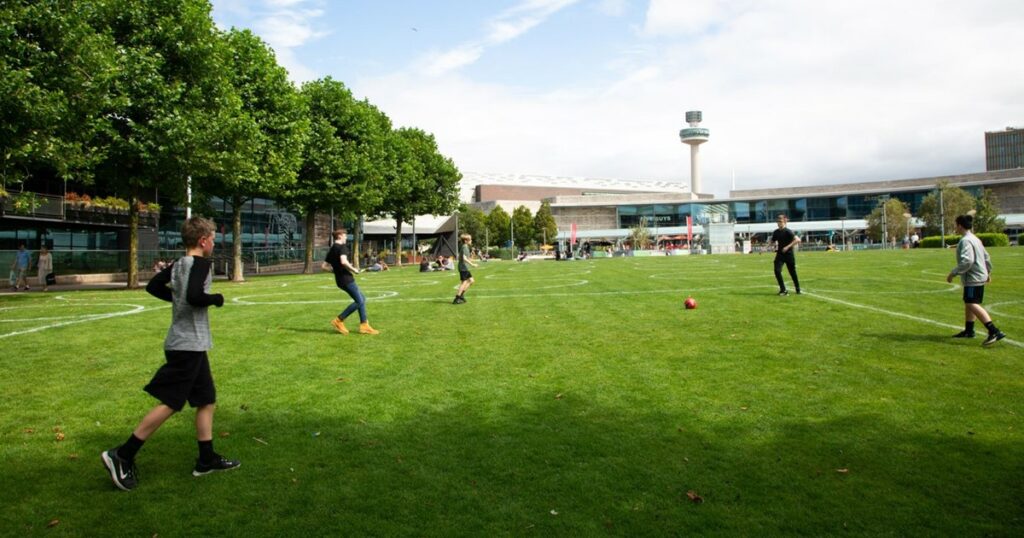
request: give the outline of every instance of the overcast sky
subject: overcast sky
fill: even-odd
[[[739,189],[893,179],[984,171],[984,132],[1024,123],[1024,0],[734,0],[458,0],[213,0],[215,19],[220,26],[250,28],[270,44],[296,84],[330,75],[386,111],[396,126],[415,126],[435,134],[441,150],[464,171],[689,182],[689,151],[677,138],[687,110],[701,110],[711,138],[701,149],[704,190],[724,197],[734,181]]]

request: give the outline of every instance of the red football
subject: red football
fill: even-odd
[[[696,300],[691,297],[685,300],[684,304],[686,309],[695,309],[697,308],[697,304]]]

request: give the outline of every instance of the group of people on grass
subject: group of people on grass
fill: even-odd
[[[214,248],[215,228],[212,221],[199,217],[187,219],[182,228],[182,238],[186,248],[185,255],[161,270],[146,286],[147,293],[172,304],[172,320],[164,341],[165,364],[159,368],[144,390],[160,401],[142,419],[124,443],[101,453],[101,459],[115,486],[125,491],[134,489],[138,483],[135,457],[147,439],[172,415],[182,410],[187,403],[196,409],[195,423],[198,454],[192,473],[196,476],[239,468],[241,462],[223,457],[214,451],[212,429],[216,392],[207,353],[212,345],[208,314],[209,306],[220,307],[225,303],[223,295],[210,293],[213,276],[211,256]],[[972,232],[973,219],[972,215],[962,215],[956,218],[957,232],[963,235],[957,247],[957,266],[946,276],[947,283],[960,276],[963,287],[963,300],[965,307],[965,329],[953,336],[957,338],[973,338],[975,321],[980,319],[989,333],[983,344],[987,346],[1005,338],[982,305],[985,284],[990,281],[991,265],[989,256],[981,242]],[[354,279],[361,271],[351,264],[346,229],[333,231],[334,242],[321,267],[332,272],[337,286],[351,297],[352,302],[330,322],[338,333],[349,335],[345,320],[357,311],[359,315],[359,334],[380,335],[368,322],[365,298]],[[797,294],[801,293],[796,271],[794,249],[801,241],[787,226],[788,219],[783,215],[776,220],[778,228],[771,238],[776,246],[774,272],[780,288],[779,296],[789,295],[780,270],[783,266],[787,268]],[[472,236],[463,233],[459,250],[460,285],[452,304],[465,304],[465,293],[474,282],[470,267],[478,267],[471,259]]]

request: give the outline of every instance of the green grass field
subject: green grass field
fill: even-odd
[[[241,284],[215,282],[229,304],[211,313],[215,347],[210,353],[220,399],[214,427],[217,451],[243,462],[238,471],[195,478],[190,475],[196,452],[191,410],[170,419],[139,453],[140,486],[130,494],[114,489],[99,460],[100,451],[122,443],[154,401],[140,389],[160,364],[170,309],[143,291],[94,291],[0,296],[0,459],[0,532],[14,536],[221,536],[880,535],[1023,535],[1024,516],[1024,249],[991,249],[996,270],[985,302],[1008,338],[994,346],[949,338],[963,326],[960,289],[943,278],[954,262],[952,251],[798,253],[803,296],[777,297],[769,255],[602,259],[570,262],[492,262],[479,268],[466,305],[451,306],[457,273],[418,273],[412,268],[359,276],[378,337],[335,334],[328,322],[348,302],[329,274],[256,278]],[[693,312],[682,307],[689,294],[700,302]]]

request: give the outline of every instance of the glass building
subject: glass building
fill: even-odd
[[[985,132],[986,162],[986,169],[990,171],[1011,169],[1024,167],[1024,128],[1016,128],[1008,127],[1005,131]]]

